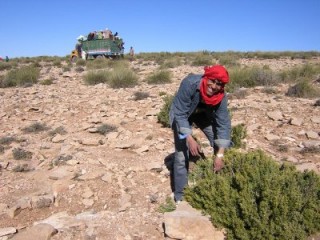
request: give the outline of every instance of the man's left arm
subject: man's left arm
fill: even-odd
[[[226,148],[230,147],[231,143],[231,122],[230,117],[227,106],[228,104],[228,100],[226,94],[218,107],[215,112],[216,134],[216,138],[214,142],[217,147],[217,151],[215,156],[214,166],[214,170],[215,172],[221,170],[224,164],[223,163],[224,152]]]

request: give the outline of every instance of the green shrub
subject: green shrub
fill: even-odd
[[[291,97],[310,98],[319,97],[320,95],[320,90],[314,87],[306,80],[301,80],[303,81],[300,81],[296,84],[290,87],[289,88],[286,94],[286,95]]]
[[[16,160],[30,160],[32,157],[32,153],[29,151],[24,150],[24,149],[19,148],[15,148],[12,150],[13,154],[13,158]]]
[[[194,66],[208,66],[213,64],[213,60],[211,56],[209,55],[198,55],[200,56],[196,56],[191,65]]]
[[[281,71],[280,73],[281,79],[284,82],[295,82],[300,81],[304,79],[306,80],[310,80],[318,74],[320,74],[320,66],[318,65],[304,64],[306,65],[293,67],[289,69]]]
[[[6,136],[8,137],[4,137],[0,138],[0,144],[5,145],[9,145],[13,142],[16,142],[17,140],[16,138],[11,136]]]
[[[113,125],[105,124],[103,124],[97,128],[97,132],[101,134],[102,135],[106,135],[107,133],[114,132],[117,130],[117,127]]]
[[[48,130],[48,127],[44,124],[37,122],[35,123],[34,123],[29,126],[22,129],[23,132],[26,133],[37,133]]]
[[[196,167],[198,168],[188,176],[196,183],[192,187],[188,187],[185,191],[185,198],[194,207],[202,210],[207,214],[209,214],[214,225],[225,228],[227,231],[228,239],[253,239],[257,240],[272,239],[305,239],[310,235],[320,231],[320,177],[312,171],[298,172],[293,165],[280,165],[261,151],[256,151],[248,153],[241,153],[230,149],[225,156],[225,166],[218,174],[212,173],[212,160],[200,161]]]
[[[171,78],[171,72],[166,70],[160,70],[148,76],[147,79],[148,84],[161,84],[170,83],[172,81]]]
[[[226,87],[227,90],[231,92],[242,87],[249,88],[257,86],[273,86],[278,84],[280,78],[278,74],[269,69],[262,68],[257,66],[254,66],[254,67],[247,68],[249,67],[243,68],[237,67],[229,70],[230,77],[231,81],[230,82]]]
[[[164,104],[157,116],[158,122],[162,124],[163,127],[170,127],[169,114],[170,109],[174,96],[170,95],[166,95],[163,97],[164,103]]]
[[[12,64],[9,62],[0,62],[0,71],[4,70],[8,70],[12,68]]]
[[[60,67],[62,67],[62,64],[60,59],[57,59],[53,61],[53,66]]]
[[[53,78],[47,78],[49,79],[45,79],[39,82],[41,85],[49,85],[53,84],[54,80]]]
[[[95,85],[101,83],[107,83],[109,79],[110,73],[111,72],[103,70],[101,71],[91,71],[84,75],[83,78],[85,83],[89,85]]]
[[[112,71],[110,73],[109,79],[108,81],[109,85],[113,88],[128,88],[136,86],[138,83],[138,78],[136,74],[131,70],[127,68],[121,67],[117,67]]]
[[[247,135],[246,128],[244,124],[240,124],[233,127],[232,126],[231,135],[231,139],[234,144],[233,148],[234,147],[237,148],[241,148],[245,147],[245,143],[242,141]]]
[[[79,58],[76,62],[76,66],[82,66],[82,67],[86,66],[86,61],[85,60],[80,58],[80,60]]]
[[[38,79],[40,75],[40,71],[39,68],[31,66],[26,66],[16,70],[11,70],[0,83],[0,87],[6,88],[5,87],[23,86],[33,84],[38,82]]]
[[[171,212],[175,210],[176,208],[174,201],[169,197],[167,197],[166,200],[166,202],[160,205],[158,210],[160,213]]]
[[[172,58],[164,60],[165,61],[161,64],[160,68],[162,69],[173,68],[180,66],[182,63],[180,58],[176,57],[174,58]]]

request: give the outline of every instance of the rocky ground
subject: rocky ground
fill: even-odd
[[[52,232],[52,239],[164,239],[164,215],[159,212],[159,206],[171,195],[170,174],[167,163],[173,150],[172,131],[158,124],[156,115],[163,106],[163,100],[159,93],[164,92],[172,95],[177,89],[182,78],[191,72],[202,73],[202,67],[180,66],[171,70],[173,74],[173,83],[158,85],[149,85],[144,82],[146,75],[156,69],[157,65],[135,61],[130,64],[138,73],[140,84],[134,88],[120,89],[113,89],[104,84],[89,86],[84,84],[82,77],[86,72],[76,72],[74,67],[68,72],[44,63],[41,72],[41,79],[54,78],[54,83],[50,85],[37,84],[26,88],[21,87],[0,89],[0,139],[15,139],[3,144],[4,148],[0,156],[0,232],[10,231],[18,239],[18,233],[39,223],[50,223],[41,229],[32,228],[36,232]],[[314,106],[315,99],[292,98],[285,96],[288,86],[280,85],[273,88],[272,94],[261,87],[245,90],[245,97],[239,98],[236,94],[230,95],[229,106],[232,112],[233,125],[244,123],[247,127],[246,150],[262,149],[274,157],[275,161],[286,161],[294,163],[299,170],[312,169],[320,173],[320,152],[314,150],[320,147],[320,106]],[[275,70],[306,63],[306,60],[259,60],[240,60],[243,65],[266,65]],[[99,134],[98,128],[103,125],[115,126],[114,131],[105,135]],[[38,132],[26,132],[26,128],[36,125],[46,126],[46,130]],[[141,100],[135,100],[135,92],[149,93],[149,97]],[[27,160],[15,160],[14,152],[29,156]],[[206,140],[200,132],[195,131],[201,141],[206,144]],[[10,234],[0,234],[0,239],[7,239]],[[320,63],[320,58],[311,60]],[[208,154],[210,149],[204,149]]]

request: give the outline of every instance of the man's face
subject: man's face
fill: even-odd
[[[216,79],[209,79],[207,83],[207,94],[209,97],[214,95],[220,92],[223,86],[223,83]]]

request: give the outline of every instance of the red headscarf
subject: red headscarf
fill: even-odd
[[[224,86],[222,86],[221,91],[218,93],[211,96],[207,96],[207,83],[209,79],[216,79],[220,81],[226,85],[229,81],[229,75],[227,71],[223,66],[219,65],[215,65],[213,66],[208,66],[204,67],[204,71],[205,71],[201,81],[200,90],[201,96],[204,102],[209,105],[216,105],[220,103],[224,96]]]

